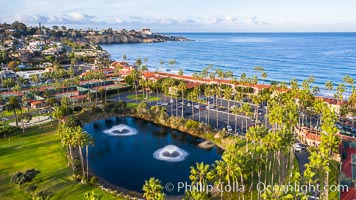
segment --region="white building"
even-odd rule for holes
[[[16,72],[17,75],[23,77],[25,79],[31,79],[31,76],[35,75],[39,75],[37,76],[42,77],[42,74],[46,72],[45,70],[34,70],[32,71],[24,71]]]
[[[34,51],[42,51],[45,45],[45,42],[41,41],[32,41],[32,43],[31,41],[27,47],[27,49]]]

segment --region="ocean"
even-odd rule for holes
[[[122,60],[122,57],[125,53],[128,62],[134,63],[137,58],[148,59],[145,63],[150,70],[168,71],[175,72],[182,68],[185,74],[192,74],[195,72],[199,72],[205,67],[211,64],[216,68],[224,70],[231,70],[238,79],[242,73],[246,73],[249,77],[257,74],[262,83],[261,73],[254,71],[254,66],[260,66],[264,68],[268,75],[266,80],[271,81],[285,82],[288,83],[293,77],[300,82],[312,75],[316,76],[314,85],[321,88],[321,95],[330,96],[333,94],[327,92],[324,85],[327,80],[331,80],[335,85],[342,83],[342,79],[345,75],[349,75],[356,80],[356,33],[168,33],[171,35],[182,36],[192,40],[187,42],[144,43],[136,44],[120,44],[100,45],[111,54],[111,58],[115,60]],[[170,66],[168,60],[176,60],[176,64]],[[162,66],[159,61],[165,61]]]

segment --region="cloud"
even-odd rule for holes
[[[76,12],[72,12],[64,15],[58,16],[52,16],[32,15],[18,15],[10,16],[0,17],[0,22],[4,22],[11,23],[15,21],[18,21],[29,24],[34,24],[39,22],[43,23],[52,24],[85,24],[96,23],[100,22],[94,16],[86,15],[81,14]]]
[[[161,16],[149,17],[139,16],[121,17],[117,17],[112,19],[104,20],[99,19],[94,16],[78,13],[80,12],[71,12],[58,16],[27,15],[22,15],[8,16],[0,18],[0,22],[5,22],[10,23],[14,21],[20,21],[29,24],[35,24],[39,22],[50,24],[68,24],[103,25],[136,25],[134,26],[143,25],[231,25],[236,24],[251,25],[266,24],[266,22],[262,21],[256,16],[220,16],[198,17],[174,18],[165,17]]]

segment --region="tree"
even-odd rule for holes
[[[178,74],[179,76],[183,76],[184,72],[182,69],[179,69]]]
[[[11,70],[15,70],[16,69],[18,65],[17,65],[16,61],[10,61],[8,64],[8,68]]]
[[[144,192],[143,197],[147,199],[148,200],[163,200],[165,199],[165,195],[163,192],[163,186],[161,185],[159,180],[152,177],[148,180],[150,181],[145,180],[145,183],[142,189]]]
[[[25,129],[26,127],[25,123],[30,123],[28,122],[32,119],[32,115],[29,113],[21,113],[23,114],[19,115],[19,120],[20,120],[22,124],[22,129],[24,134],[25,133]]]
[[[349,84],[348,91],[350,97],[352,90],[352,89],[354,85],[354,79],[349,75],[347,75],[343,77],[343,82],[347,84]]]
[[[326,90],[332,91],[333,89],[333,85],[332,81],[329,80],[325,82],[325,87],[328,89]]]
[[[208,164],[204,164],[203,162],[201,163],[196,163],[196,165],[195,167],[191,166],[191,168],[189,178],[192,182],[192,185],[198,185],[200,190],[204,188],[207,184],[208,183],[208,179],[210,179],[210,176],[209,172],[210,167]],[[199,192],[203,192],[205,191],[201,191]]]
[[[228,86],[223,90],[224,94],[224,98],[228,101],[228,111],[227,115],[228,115],[227,125],[229,125],[230,121],[230,102],[232,95],[232,88],[229,86]]]
[[[96,194],[94,190],[92,190],[92,191],[84,193],[83,196],[85,200],[100,200],[101,198],[101,196],[97,194]]]
[[[265,82],[266,77],[267,79],[267,74],[268,73],[264,72],[262,74],[263,81],[263,85]]]
[[[52,113],[53,118],[59,121],[59,120],[63,118],[64,114],[63,110],[59,107],[57,105],[55,108],[54,106],[54,111]]]
[[[184,101],[184,94],[187,89],[186,84],[184,81],[180,81],[178,86],[178,90],[181,92],[181,96],[183,103]],[[184,117],[184,102],[182,105],[181,116]]]
[[[10,96],[8,101],[6,105],[5,104],[6,109],[10,112],[14,112],[13,113],[15,117],[16,125],[18,128],[18,120],[17,111],[18,109],[21,110],[21,104],[19,99],[15,96]]]

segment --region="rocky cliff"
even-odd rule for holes
[[[156,42],[175,41],[188,41],[188,39],[181,37],[173,36],[169,36],[156,34],[147,36],[145,35],[136,35],[122,34],[114,33],[116,34],[99,35],[89,36],[85,36],[86,39],[95,44],[110,44],[131,43],[151,43]]]

